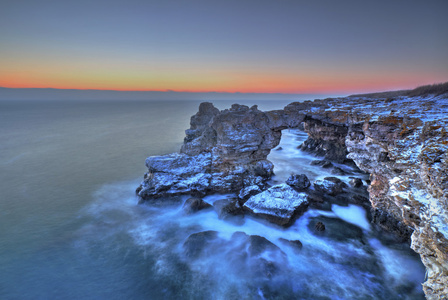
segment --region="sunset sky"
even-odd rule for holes
[[[202,91],[276,93],[349,93],[411,88],[418,85],[448,81],[448,0],[404,1],[354,1],[250,0],[194,1],[149,0],[105,1],[88,0],[64,1],[6,0],[0,2],[0,87],[43,87],[81,89]]]

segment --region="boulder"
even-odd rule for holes
[[[287,184],[281,184],[272,187],[265,191],[249,198],[249,200],[242,206],[254,215],[268,220],[268,221],[281,226],[288,226],[292,224],[296,217],[303,213],[309,205],[308,196],[304,193],[300,193],[296,191]]]
[[[305,174],[301,174],[297,175],[298,174],[293,174],[287,179],[286,184],[287,184],[292,187],[296,190],[299,191],[308,189],[308,188],[311,184],[309,180]]]

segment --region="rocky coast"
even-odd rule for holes
[[[412,249],[419,254],[427,273],[423,288],[427,299],[447,299],[448,289],[448,94],[440,95],[429,94],[416,96],[376,97],[356,96],[291,103],[281,110],[262,112],[258,108],[235,104],[231,108],[220,111],[210,103],[202,103],[191,121],[179,153],[148,157],[146,163],[148,170],[136,192],[141,203],[154,204],[171,199],[180,199],[184,196],[193,197],[185,202],[184,210],[190,213],[203,209],[214,209],[220,217],[236,221],[247,215],[284,227],[290,226],[309,208],[325,209],[326,203],[356,204],[368,209],[372,226],[389,234],[396,240],[409,242]],[[270,180],[274,172],[274,165],[268,159],[269,153],[279,145],[283,129],[298,128],[308,133],[308,139],[299,148],[323,158],[313,163],[323,168],[331,168],[332,176],[310,182],[305,175],[294,174],[284,183],[273,184]],[[189,236],[184,246],[188,255],[197,257],[205,246],[220,238],[213,232],[204,232]],[[284,253],[276,246],[256,235],[248,236],[242,233],[233,239],[249,243],[253,254],[266,247],[276,253],[277,260],[284,260]],[[215,202],[212,207],[202,200],[205,196],[218,193],[234,195],[219,204]],[[347,170],[336,165],[351,166],[358,171],[346,183],[335,175],[349,175]],[[262,274],[270,274],[275,266],[263,259]],[[325,231],[325,221],[314,223],[315,231]],[[369,180],[363,182],[358,175],[363,172],[369,175]]]

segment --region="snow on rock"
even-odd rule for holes
[[[246,209],[256,216],[264,218],[273,223],[283,226],[291,225],[294,220],[294,217],[296,217],[305,211],[309,204],[307,194],[298,192],[286,184],[281,184],[272,187],[267,190],[252,197],[244,204],[244,208]]]

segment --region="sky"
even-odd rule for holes
[[[0,5],[0,87],[21,88],[44,88],[154,91],[272,93],[330,93],[345,94],[411,88],[421,85],[448,81],[448,0],[378,0],[374,1],[318,0],[271,0],[180,1],[166,0],[87,1],[1,0]]]

